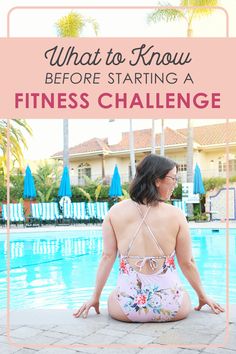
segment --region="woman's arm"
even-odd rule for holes
[[[219,313],[225,311],[220,305],[216,303],[212,300],[208,298],[203,288],[198,270],[192,254],[192,247],[190,234],[188,225],[186,219],[180,211],[179,218],[180,224],[176,242],[176,254],[178,262],[183,273],[197,294],[199,299],[199,306],[194,308],[199,311],[203,305],[208,304],[215,313]]]
[[[76,317],[80,317],[83,313],[83,318],[86,318],[91,307],[94,307],[97,313],[99,313],[99,302],[100,296],[114,263],[117,255],[117,246],[116,237],[110,220],[109,213],[108,213],[104,220],[102,227],[103,241],[103,250],[102,255],[97,271],[95,287],[94,292],[91,299],[82,306],[74,315]]]

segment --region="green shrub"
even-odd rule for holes
[[[0,175],[0,202],[5,201],[6,201],[7,197],[7,191],[6,186],[5,184],[3,175]]]
[[[231,177],[230,176],[229,181],[233,183],[234,182],[236,182],[236,175]]]
[[[213,177],[211,178],[203,179],[204,186],[206,191],[209,191],[214,189],[218,189],[222,188],[225,184],[226,183],[226,179],[221,177]]]
[[[79,190],[80,186],[72,186],[71,188],[72,192],[72,196],[71,198],[72,202],[77,202],[86,201],[86,199],[81,191]]]
[[[41,202],[47,202],[54,201],[58,199],[57,195],[59,187],[60,176],[59,171],[59,167],[58,163],[50,164],[46,161],[44,161],[39,165],[35,174],[34,173],[35,184],[37,195],[37,200]]]
[[[173,192],[172,198],[175,199],[182,199],[182,184],[180,183],[178,183],[178,185]]]

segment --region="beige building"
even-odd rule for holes
[[[123,182],[129,181],[130,177],[130,161],[129,138],[129,132],[125,132],[121,134],[116,134],[115,122],[114,126],[109,137],[104,139],[94,138],[77,145],[69,149],[69,159],[71,183],[74,185],[83,184],[85,174],[93,179],[102,178],[109,182],[113,172],[115,164],[117,164]],[[194,127],[194,139],[193,143],[194,155],[194,167],[197,162],[201,169],[203,177],[224,177],[226,170],[226,144],[227,138],[229,143],[229,167],[231,176],[236,175],[236,122],[231,122],[227,132],[226,123],[199,127]],[[186,182],[186,163],[187,141],[187,129],[180,129],[174,130],[166,126],[164,132],[165,156],[175,160],[179,165],[179,173],[183,182]],[[135,161],[139,162],[143,157],[151,152],[152,130],[150,129],[134,131]],[[161,135],[156,133],[156,154],[160,153],[160,145]],[[63,157],[63,152],[58,152],[51,157],[61,161]]]

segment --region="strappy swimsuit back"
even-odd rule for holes
[[[120,264],[117,288],[117,298],[122,310],[131,321],[136,322],[160,322],[173,320],[181,306],[184,290],[177,272],[174,261],[175,251],[170,255],[166,256],[146,220],[151,207],[150,205],[143,216],[140,206],[135,203],[141,216],[141,220],[136,231],[133,236],[124,255],[120,255]],[[133,245],[138,236],[144,224],[149,232],[150,237],[154,242],[161,256],[139,256],[130,254]],[[155,273],[149,274],[140,273],[145,264],[149,265],[152,271],[156,271]],[[129,259],[137,260],[133,267],[129,263]],[[161,269],[159,264],[162,264]]]

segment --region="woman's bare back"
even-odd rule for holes
[[[176,243],[176,238],[178,233],[179,227],[178,211],[172,205],[161,202],[156,206],[152,206],[148,212],[146,219],[145,220],[147,224],[143,223],[130,251],[130,255],[141,256],[154,256],[156,257],[161,255],[161,250],[158,248],[149,231],[147,225],[149,226],[157,241],[166,256],[168,256],[174,251]],[[142,220],[141,212],[143,217],[149,208],[145,205],[138,205],[131,200],[125,200],[113,206],[110,211],[110,218],[117,240],[117,245],[119,253],[124,255],[126,253],[130,243],[134,236]],[[150,267],[146,264],[142,271],[144,273],[151,273]],[[130,264],[132,265],[132,260],[130,260]],[[160,268],[162,264],[160,261]]]

